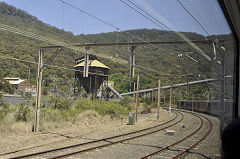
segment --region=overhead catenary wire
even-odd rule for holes
[[[0,58],[5,59],[13,60],[18,61],[29,63],[38,65],[38,62],[26,60],[21,59],[13,57],[4,56],[0,55]],[[43,64],[43,66],[46,66],[54,68],[67,70],[77,72],[84,72],[82,71],[70,68],[59,66],[47,64]],[[119,79],[125,81],[132,81],[129,79],[130,80],[119,78],[117,78],[111,77],[115,79]],[[97,73],[93,73],[89,72],[91,74],[95,74]]]
[[[150,15],[149,13],[145,11],[140,7],[134,3],[130,0],[126,0],[136,7],[149,16],[161,24],[162,24],[159,20]],[[135,11],[149,20],[155,24],[156,24],[155,22],[150,19],[134,8],[132,7],[122,0],[120,0],[120,1]],[[203,29],[204,30],[205,30],[208,35],[209,35],[205,28],[198,22],[196,18],[192,16],[190,12],[179,2],[179,0],[178,1],[184,8],[193,18]],[[209,60],[211,61],[210,57],[203,52],[200,52],[201,54]],[[187,54],[186,56],[195,62],[196,62],[202,66],[204,67],[206,66],[204,66],[200,63],[191,57],[190,58]],[[167,27],[170,31],[174,31],[168,27]],[[211,73],[211,71],[209,68],[208,71],[209,69]]]
[[[38,34],[31,33],[15,28],[1,24],[0,25],[0,29],[7,31],[8,31],[18,34],[31,38],[35,38],[34,39],[49,43],[55,44],[56,45],[63,46],[67,48],[72,49],[76,51],[76,49],[80,49],[77,47],[73,47],[72,45],[61,42],[59,42],[59,41],[44,37],[45,36],[36,35]],[[162,72],[157,71],[153,69],[138,65],[135,66],[143,69],[146,69],[150,71],[155,72],[159,74],[162,74]],[[110,59],[113,57],[101,56],[99,57],[110,58]],[[98,54],[97,56],[99,56]],[[120,54],[119,56],[121,56]]]
[[[136,65],[135,63],[135,67],[143,69],[148,70],[152,72],[154,72],[161,76],[171,76],[167,73],[166,73],[155,70],[154,69],[139,65]],[[130,57],[124,55],[120,55],[118,54],[119,57],[128,58]],[[116,50],[119,52],[125,53],[124,52],[118,49]]]
[[[103,23],[105,23],[107,25],[111,26],[111,27],[116,29],[119,30],[119,28],[101,19],[83,10],[67,2],[63,0],[58,0],[65,4],[69,5],[69,6],[78,10],[82,12],[83,13],[84,13],[89,16],[102,22]]]
[[[83,49],[79,47],[74,46],[70,44],[49,38],[33,33],[32,33],[25,31],[22,30],[17,28],[6,25],[0,23],[0,29],[3,30],[17,34],[31,38],[42,41],[48,43],[50,43],[57,46],[62,47],[63,47],[74,50],[75,51],[82,52],[80,53],[85,53],[85,49]],[[110,58],[109,56],[101,55],[100,55],[92,52],[90,53],[100,57],[107,58],[109,59]]]
[[[81,12],[86,14],[105,23],[106,24],[116,28],[116,29],[121,31],[122,30],[117,27],[113,25],[112,25],[109,23],[100,19],[101,18],[97,18],[97,17],[92,15],[87,12],[80,9],[62,0],[59,0],[65,4],[70,5],[70,6],[75,8],[76,9],[80,10]],[[36,39],[41,40],[47,42],[54,43],[62,46],[63,45],[68,48],[70,47],[72,49],[79,51],[79,48],[71,46],[72,45],[66,45],[60,42],[60,44],[58,41],[54,40],[44,39],[41,37],[36,37],[30,36]],[[155,46],[138,37],[127,32],[124,32],[134,37],[138,38],[138,39],[143,41],[155,47]],[[25,33],[23,33],[19,32],[17,33],[23,35]],[[161,50],[166,52],[167,51],[160,48],[158,49],[162,49]],[[104,56],[106,57],[104,58],[110,58],[108,57]],[[83,52],[82,49],[81,52]],[[93,52],[92,54],[94,54]],[[45,41],[46,40],[48,41]]]
[[[61,1],[63,3],[64,3],[75,9],[79,10],[82,13],[84,13],[93,18],[100,21],[113,28],[119,30],[117,31],[122,31],[124,33],[136,38],[141,41],[145,42],[145,43],[150,45],[154,47],[155,48],[159,49],[164,52],[168,53],[169,52],[161,48],[157,47],[154,45],[144,40],[143,39],[136,36],[126,31],[124,31],[118,27],[109,23],[110,22],[106,22],[106,21],[99,18],[81,9],[80,8],[73,5],[63,0],[58,0]],[[194,45],[194,44],[189,41],[188,42],[186,38],[185,41],[187,41],[187,43],[198,51],[205,57],[210,61],[211,61],[210,57],[199,48]]]
[[[36,34],[25,31],[24,31],[20,29],[5,25],[0,23],[0,29],[3,30],[7,31],[24,36],[38,40],[48,43],[55,44],[53,45],[58,45],[59,47],[63,47],[74,50],[75,51],[85,52],[85,50],[81,48],[74,46],[70,44],[65,43],[60,41],[54,40],[43,36]],[[91,54],[93,54],[97,56],[109,59],[110,59],[114,58],[112,57],[101,55],[94,53],[91,52]],[[145,68],[147,67],[143,67],[141,68]],[[154,69],[150,69],[148,70],[152,70]],[[155,72],[157,72],[156,69]]]
[[[99,21],[100,21],[105,24],[124,33],[133,37],[149,45],[162,51],[166,53],[167,53],[169,52],[165,50],[152,44],[145,40],[139,37],[132,34],[127,31],[125,31],[116,26],[113,25],[107,22],[106,21],[99,18],[81,9],[80,8],[73,5],[63,0],[58,0],[62,2],[62,3],[66,3],[64,4],[68,5],[73,8],[80,11],[80,12],[84,13],[89,16]]]
[[[208,32],[198,20],[189,12],[191,11],[187,11],[189,10],[178,0],[177,1],[183,8],[194,20],[206,33],[209,37],[210,35]]]
[[[171,29],[170,30],[172,31],[181,38],[185,41],[194,49],[202,55],[207,59],[210,61],[211,61],[211,57],[209,56],[198,47],[194,44],[190,41],[192,40],[190,40],[184,35],[182,33],[176,32]],[[137,6],[136,3],[135,6]],[[133,8],[131,7],[130,7],[131,9]]]
[[[150,14],[138,6],[136,4],[129,0],[126,0],[129,2],[133,5],[139,9],[147,15],[159,23],[160,24],[156,24],[156,22],[155,22],[141,13],[142,12],[140,12],[135,9],[136,8],[130,7],[139,13],[140,14],[147,18],[147,19],[151,21],[155,24],[157,25],[161,24],[162,25],[169,30],[172,31],[170,28],[163,23],[161,22]],[[119,0],[128,6],[131,7],[129,5],[122,0]],[[166,29],[163,28],[163,30],[167,31],[166,30]]]
[[[134,8],[132,7],[122,0],[119,0],[123,3],[137,12],[152,22],[157,25],[164,30],[167,30],[165,29],[161,26],[162,25],[165,26],[166,27],[165,25],[161,23],[160,23],[161,25],[157,24],[159,23],[157,23],[146,16]],[[131,2],[130,0],[129,2]]]
[[[12,60],[24,62],[34,64],[36,64],[37,66],[38,62],[26,60],[21,59],[12,57],[5,56],[1,56],[0,54],[0,58]],[[49,67],[61,69],[73,71],[80,72],[84,72],[82,71],[71,68],[64,67],[62,66],[58,66],[47,64],[43,64],[43,66],[48,66]],[[93,73],[89,72],[89,74],[95,74],[97,73]],[[101,75],[103,74],[99,74],[97,75]]]

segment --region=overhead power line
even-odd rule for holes
[[[154,21],[143,14],[134,8],[129,5],[125,2],[121,0],[119,0],[123,3],[137,12],[152,22],[157,25],[164,30],[167,30],[165,29],[160,25]],[[165,27],[166,27],[166,26],[165,25]]]
[[[184,40],[194,49],[199,53],[203,55],[204,57],[210,61],[211,61],[211,60],[210,56],[209,56],[198,47],[191,42],[192,41],[188,39],[184,34],[177,32],[176,32],[169,28],[171,31],[172,31],[177,35]],[[132,2],[131,3],[138,8],[141,8]],[[133,7],[131,7],[129,8],[133,9]],[[143,9],[139,9],[142,10],[145,12]],[[129,2],[131,1],[129,0],[128,0]],[[123,0],[119,0],[121,1]],[[124,4],[126,4],[125,2]]]
[[[147,15],[159,23],[165,27],[169,30],[171,30],[169,27],[164,24],[154,17],[144,10],[131,1],[130,0],[126,0],[129,2],[133,5],[139,9]],[[140,12],[138,11],[134,8],[130,6],[122,0],[120,0],[120,1],[128,6],[136,11],[140,14],[147,18],[149,20],[153,22],[154,23],[156,22],[153,21],[149,18],[148,18]]]
[[[9,26],[1,24],[0,25],[0,29],[3,30],[17,34],[31,38],[42,41],[47,43],[51,43],[52,44],[57,45],[57,47],[63,47],[71,49],[75,51],[77,51],[84,52],[85,50],[76,46],[71,45],[66,43],[55,40],[36,34],[25,31]],[[91,54],[94,54],[94,55],[109,59],[111,59],[114,57],[110,57],[102,55],[92,53],[91,51]],[[151,69],[149,68],[149,70],[153,70]],[[157,71],[155,70],[155,72],[159,72]],[[43,47],[46,48],[48,47]],[[28,61],[23,61],[26,62]],[[53,67],[55,66],[50,66]],[[74,70],[76,69],[71,69]],[[21,61],[20,59],[19,61]],[[146,68],[145,66],[144,68]]]
[[[95,16],[73,5],[63,0],[58,0],[60,1],[65,4],[66,4],[75,9],[81,11],[79,12],[84,13],[89,16],[97,20],[102,22],[107,25],[115,29],[117,29],[117,31],[121,31],[126,34],[136,38],[141,41],[145,42],[147,44],[152,46],[153,47],[163,51],[163,52],[167,53],[170,51],[167,51],[152,44],[126,31],[125,32],[118,27]],[[188,38],[182,36],[185,36],[183,35],[178,35],[181,33],[175,33],[185,40],[187,43],[201,54],[210,61],[211,61],[211,58],[204,52],[190,41]],[[131,3],[136,7],[155,20],[157,20],[157,22],[163,25],[168,28],[168,29],[172,31],[172,30],[163,24],[158,20],[149,14],[139,7],[129,0],[127,0]],[[130,7],[149,20],[150,20],[156,24],[156,23],[149,18],[147,17],[143,14],[138,11],[134,8],[129,5],[121,0],[119,0]],[[117,43],[118,45],[120,44],[118,43]],[[158,26],[160,26],[159,24]],[[150,68],[149,70],[151,70]],[[157,70],[156,72],[158,72]],[[115,44],[116,46],[116,43]]]
[[[115,46],[116,44],[116,42],[111,42],[109,43],[91,43],[87,44],[89,43],[83,44],[74,44],[74,46],[86,47],[90,47],[105,46]],[[188,42],[181,40],[183,41],[148,41],[148,43],[156,45],[159,45],[163,44],[161,45],[174,44],[185,44]],[[132,45],[136,46],[141,45],[146,45],[146,43],[142,42],[134,42],[130,43],[126,42],[118,42],[117,45],[120,46]],[[198,44],[212,44],[212,41],[208,40],[192,40],[193,43]]]
[[[38,65],[38,62],[26,60],[21,59],[12,57],[2,56],[0,54],[0,58],[12,60],[24,62]],[[80,72],[84,72],[82,71],[78,70],[71,68],[70,68],[59,66],[47,64],[43,64],[43,66],[48,66],[49,67],[61,69],[73,71]],[[89,72],[89,74],[95,74],[97,73],[93,73]],[[97,74],[100,75],[102,74]]]
[[[178,2],[183,8],[194,20],[206,33],[209,37],[210,35],[208,32],[201,24],[190,12],[191,11],[187,11],[189,10],[178,0],[177,0]]]
[[[0,30],[2,30],[10,32],[21,35],[27,37],[42,41],[48,43],[55,45],[58,47],[63,47],[76,51],[83,53],[87,52],[85,50],[85,49],[79,47],[63,42],[56,40],[43,36],[33,33],[32,33],[25,31],[22,30],[17,28],[6,25],[0,23]],[[109,59],[110,58],[109,56],[101,55],[91,52],[91,54],[93,54],[97,56]],[[47,48],[46,46],[45,48]]]
[[[161,48],[157,47],[154,45],[143,39],[128,32],[123,30],[118,27],[107,22],[106,21],[99,18],[79,8],[63,0],[58,0],[60,1],[79,11],[86,14],[87,15],[99,21],[100,21],[105,24],[117,30],[122,32],[135,38],[143,42],[144,42],[149,45],[162,51],[166,53],[167,53],[169,52]]]
[[[101,19],[83,10],[67,2],[63,0],[58,0],[61,1],[63,3],[68,5],[71,6],[71,7],[76,9],[82,12],[83,13],[84,13],[89,16],[102,22],[105,23],[105,24],[110,26],[118,30],[119,30],[119,28]]]
[[[167,51],[161,48],[157,47],[154,45],[144,40],[143,39],[136,36],[126,31],[124,31],[118,27],[95,16],[75,6],[63,0],[58,0],[63,3],[64,3],[77,10],[81,12],[82,13],[84,13],[89,16],[97,20],[102,22],[107,25],[113,28],[119,30],[117,31],[121,31],[126,34],[138,39],[139,40],[145,42],[145,43],[166,53],[169,53],[169,51]],[[211,61],[210,57],[199,48],[193,44],[190,40],[185,38],[185,39],[183,38],[188,44],[199,52],[210,61]],[[146,18],[148,18],[142,14],[132,7],[131,8],[133,9]],[[158,22],[162,24],[161,22],[157,20]],[[120,0],[120,1],[124,3],[122,0]],[[142,11],[144,10],[142,9],[141,9]],[[181,38],[183,37],[181,36],[180,36]],[[116,43],[113,44],[116,45]],[[127,5],[126,2],[125,4]],[[130,7],[129,4],[128,6]],[[149,17],[148,19],[150,20]],[[178,35],[177,32],[176,34]],[[133,3],[132,1],[131,3]],[[136,4],[135,6],[137,6]],[[139,6],[138,8],[140,8]],[[170,29],[169,27],[168,29]],[[119,43],[118,44],[119,46]]]

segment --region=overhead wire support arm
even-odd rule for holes
[[[118,42],[117,44],[118,46],[139,45],[146,45],[150,44],[154,45],[161,44],[184,44],[188,42],[186,41],[148,41],[147,43],[145,42],[131,42],[133,43],[125,42]],[[112,42],[108,43],[97,43],[75,44],[72,46],[82,47],[86,47],[86,46],[90,47],[105,46],[115,46],[116,44],[116,42]],[[209,40],[194,40],[190,42],[192,42],[198,44],[210,44],[213,42]]]
[[[52,54],[52,55],[40,69],[43,70],[48,64],[50,62],[63,50],[62,48],[58,48],[54,54]]]
[[[120,31],[124,31],[119,28],[107,22],[106,21],[99,18],[79,8],[63,0],[59,0],[59,1],[64,3],[77,10],[83,13],[84,13],[89,16],[99,21],[100,21],[105,24],[111,27]],[[139,40],[152,46],[164,52],[168,53],[169,52],[161,48],[155,46],[149,43],[145,40],[128,32],[126,30],[124,33],[133,37]]]
[[[211,61],[211,57],[209,56],[198,47],[191,42],[191,40],[190,40],[185,36],[181,33],[176,32],[169,28],[170,30],[171,31],[172,31],[176,34],[181,38],[185,40],[189,45],[199,53],[205,57],[208,61]],[[125,3],[123,4],[125,4],[132,9],[136,11],[136,9],[130,6]],[[159,49],[163,51],[164,52],[168,52],[166,50],[159,48],[157,49]],[[137,11],[138,13],[140,12],[138,11]]]

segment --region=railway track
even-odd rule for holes
[[[196,114],[192,114],[194,115],[200,119],[201,123],[197,129],[196,129],[191,133],[183,138],[179,139],[178,141],[171,144],[159,150],[147,155],[143,157],[141,157],[141,159],[154,158],[167,158],[176,159],[188,154],[188,152],[189,152],[202,142],[210,133],[213,127],[213,125],[211,121],[209,119],[202,115]],[[205,121],[205,127],[204,124],[204,119]]]
[[[91,151],[102,148],[107,147],[120,143],[130,140],[138,138],[151,134],[155,133],[168,128],[172,126],[177,124],[182,121],[184,116],[181,112],[174,112],[175,116],[174,118],[164,123],[151,127],[123,134],[106,138],[104,138],[97,140],[72,145],[44,151],[28,154],[20,156],[11,157],[11,159],[28,158],[50,158],[48,159],[57,158],[62,158],[78,154],[85,152]]]

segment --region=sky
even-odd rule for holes
[[[93,34],[107,32],[118,31],[117,29],[109,26],[64,3],[59,0],[0,0],[23,10],[36,17],[43,22],[64,30],[72,32],[76,35],[79,34]],[[147,28],[152,29],[158,29],[163,30],[159,26],[153,23],[123,3],[119,0],[63,0],[80,9],[85,11],[117,27],[121,30],[126,30]],[[166,25],[172,30],[186,32],[195,32],[207,36],[206,32],[201,28],[176,0],[130,0]],[[230,29],[220,7],[217,0],[179,0],[207,31],[210,35],[223,34],[227,34],[232,33]],[[121,0],[129,4],[128,0]]]

